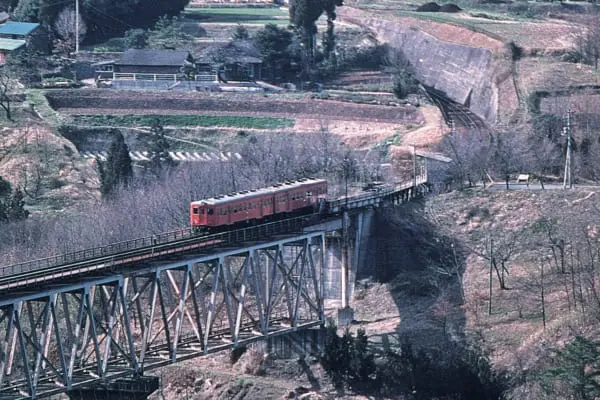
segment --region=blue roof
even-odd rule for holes
[[[39,23],[17,22],[13,21],[9,21],[0,25],[0,35],[4,34],[5,35],[17,35],[26,36],[39,26]]]

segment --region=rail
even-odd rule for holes
[[[357,205],[360,205],[370,201],[380,199],[382,200],[406,189],[426,183],[427,179],[426,175],[424,174],[416,177],[415,179],[389,189],[384,189],[373,192],[363,194],[346,198],[342,197],[329,203],[330,210],[335,210],[345,206],[349,208],[353,208]]]
[[[253,241],[263,239],[269,236],[294,233],[300,232],[309,220],[316,218],[316,213],[303,216],[226,232],[201,236],[193,235],[189,229],[171,232],[161,235],[157,235],[62,255],[4,267],[0,268],[0,290],[12,289],[70,277],[83,273],[88,273],[109,270],[146,259],[155,258],[176,253],[200,249],[206,250],[238,243],[242,241]]]
[[[269,235],[297,232],[315,220],[316,214],[303,216],[215,234],[199,236],[187,228],[92,248],[0,267],[0,290],[41,282],[44,275],[49,275],[47,280],[73,276],[77,271],[90,272],[110,268],[150,257],[156,257],[167,254],[172,254],[175,250],[183,251],[187,249],[210,248],[229,245],[240,241],[261,239]],[[392,188],[359,195],[330,202],[329,210],[338,210],[342,207],[355,208],[366,202],[384,199],[409,188],[426,182],[426,175],[420,175],[414,180]]]

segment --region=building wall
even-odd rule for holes
[[[181,67],[175,66],[176,67],[166,66],[141,66],[119,65],[115,65],[115,72],[120,73],[138,73],[161,74],[179,74]]]

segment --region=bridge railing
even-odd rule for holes
[[[184,239],[190,239],[200,241],[212,240],[224,244],[232,244],[239,240],[257,240],[261,234],[273,234],[282,233],[302,224],[298,224],[301,219],[305,221],[306,217],[300,217],[222,233],[205,236],[196,236],[190,228],[186,228],[154,235],[82,250],[6,266],[0,267],[0,277],[3,281],[15,276],[30,272],[39,270],[114,256],[131,251],[175,243]],[[424,176],[418,176],[417,179],[392,188],[350,197],[347,202],[345,198],[338,199],[330,203],[330,209],[338,209],[346,204],[350,206],[388,197],[400,191],[425,182]]]
[[[330,209],[337,209],[346,205],[346,202],[350,208],[351,207],[356,204],[363,204],[372,200],[374,201],[379,199],[381,200],[393,195],[401,191],[412,187],[416,184],[417,185],[423,184],[427,181],[427,177],[423,174],[416,177],[416,179],[404,183],[391,188],[379,190],[355,196],[349,196],[347,201],[345,197],[342,197],[330,202]]]
[[[155,250],[159,251],[175,247],[188,246],[194,243],[203,243],[203,249],[234,244],[238,242],[257,240],[269,235],[288,233],[295,229],[299,230],[304,226],[302,222],[310,219],[310,215],[225,232],[208,235],[196,235],[188,228],[93,248],[7,266],[0,267],[0,286],[23,280],[26,284],[28,279],[39,278],[35,271],[46,271],[67,276],[69,271],[86,266],[92,261],[100,264],[105,262],[114,265],[122,263],[128,256],[145,254]]]
[[[193,236],[191,229],[187,228],[178,230],[126,241],[113,243],[106,245],[58,255],[29,261],[2,267],[0,267],[0,276],[6,276],[18,274],[44,268],[65,264],[88,260],[120,253],[125,251],[138,249],[179,240]]]

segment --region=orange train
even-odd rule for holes
[[[327,181],[323,179],[304,178],[299,180],[277,184],[264,188],[242,192],[191,202],[190,207],[190,223],[192,228],[198,231],[218,231],[234,225],[252,223],[262,220],[270,220],[317,210],[327,199]]]

